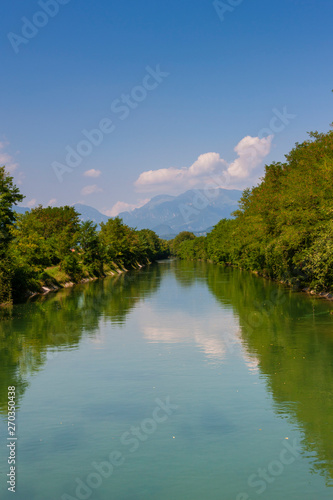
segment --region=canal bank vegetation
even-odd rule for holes
[[[160,239],[152,230],[144,229],[139,231],[125,225],[119,217],[109,219],[107,223],[102,223],[99,228],[92,222],[80,222],[79,213],[71,206],[44,208],[39,206],[24,214],[17,214],[14,206],[25,198],[13,183],[13,179],[1,166],[0,171],[0,305],[20,300],[29,294],[54,289],[126,270],[140,267],[168,255],[167,243]]]
[[[245,190],[240,201],[238,210],[234,212],[233,219],[222,219],[207,236],[197,238],[191,233],[183,232],[170,242],[170,251],[181,259],[202,260],[209,260],[215,263],[234,266],[253,271],[267,277],[279,280],[297,287],[313,290],[317,293],[333,292],[333,130],[326,133],[313,132],[309,134],[309,139],[300,144],[297,143],[290,153],[286,155],[286,163],[273,163],[265,167],[265,175],[257,186]]]

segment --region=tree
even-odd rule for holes
[[[11,234],[11,228],[15,221],[15,213],[12,207],[23,200],[24,196],[20,194],[19,189],[13,183],[13,178],[5,170],[4,166],[0,168],[0,255],[3,255],[7,248],[8,244],[12,237]]]
[[[89,272],[95,275],[99,276],[103,274],[103,264],[101,248],[100,241],[97,230],[97,225],[90,221],[86,221],[81,224],[78,234],[78,240],[79,250],[82,255],[82,259],[83,263],[87,268]]]
[[[15,222],[15,213],[12,207],[23,200],[24,196],[20,193],[18,188],[13,184],[13,178],[5,170],[4,166],[0,168],[0,304],[12,301],[11,300],[11,285],[12,265],[11,260],[8,254],[8,249],[12,236],[11,229]]]
[[[161,241],[154,231],[147,229],[141,229],[138,233],[140,244],[140,252],[144,258],[145,261],[149,262],[153,262],[154,260],[162,255]]]
[[[182,258],[201,258],[206,248],[208,258],[214,262],[228,264],[258,272],[264,275],[289,283],[298,287],[307,285],[317,290],[333,290],[333,248],[332,244],[333,202],[333,130],[325,134],[316,132],[310,133],[310,139],[298,145],[287,155],[285,163],[273,163],[265,167],[265,174],[258,185],[244,191],[237,210],[233,213],[234,219],[220,221],[207,237],[205,246],[186,233],[181,233],[171,243],[172,252]]]
[[[193,240],[197,237],[191,232],[187,231],[182,231],[172,240],[170,242],[170,250],[173,255],[177,255],[181,244],[185,241],[188,240]]]
[[[139,250],[140,244],[138,232],[123,223],[121,218],[117,217],[108,220],[107,223],[101,223],[100,239],[102,247],[105,253],[106,258],[110,263],[114,263],[122,267],[132,267],[137,263],[140,256],[140,252]]]

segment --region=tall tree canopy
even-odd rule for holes
[[[24,196],[20,193],[18,188],[13,184],[13,178],[5,170],[4,166],[0,168],[0,304],[8,302],[11,300],[11,284],[12,268],[10,259],[8,253],[9,244],[12,238],[12,234],[11,230],[15,221],[15,213],[12,206],[23,200]]]
[[[19,192],[19,188],[16,187],[13,182],[13,178],[5,171],[5,167],[3,165],[0,169],[0,254],[4,253],[11,238],[11,228],[15,221],[15,214],[12,206],[15,205],[23,200],[24,196]]]
[[[245,190],[239,204],[239,208],[234,214],[234,219],[220,221],[205,240],[194,239],[180,242],[175,239],[170,245],[171,250],[182,258],[200,258],[205,257],[217,263],[229,264],[254,271],[301,286],[309,286],[317,290],[333,290],[333,130],[325,134],[313,132],[308,140],[296,145],[286,157],[286,163],[273,163],[265,167],[265,175],[257,186]]]

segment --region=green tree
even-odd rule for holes
[[[133,267],[137,263],[140,256],[139,247],[140,243],[139,241],[138,232],[123,223],[119,217],[115,217],[114,219],[110,219],[105,223],[101,223],[100,240],[107,260],[111,263],[113,263],[122,267]]]
[[[97,230],[97,225],[91,221],[87,221],[82,223],[79,229],[78,234],[78,240],[79,250],[82,257],[83,264],[87,267],[88,273],[97,276],[101,276],[103,273],[103,263],[101,247],[100,240]]]
[[[11,230],[16,220],[13,206],[22,201],[24,197],[13,183],[13,178],[5,170],[4,166],[0,168],[0,304],[11,301],[11,286],[12,264],[9,252],[9,245],[12,238],[12,234]]]
[[[276,279],[282,280],[298,287],[308,285],[318,290],[332,290],[333,285],[332,266],[333,261],[331,240],[332,236],[333,206],[333,130],[325,134],[314,132],[309,134],[310,139],[298,145],[286,156],[286,163],[273,163],[265,167],[265,175],[257,186],[245,190],[239,203],[239,209],[234,212],[233,219],[220,221],[206,239],[207,258],[217,263],[233,265],[244,269],[248,269]],[[195,240],[182,242],[188,237],[179,235],[170,245],[173,253],[183,258],[202,258],[203,248]]]
[[[24,197],[19,191],[19,188],[16,187],[13,182],[13,178],[5,170],[4,166],[0,168],[0,251],[2,255],[6,251],[8,244],[12,237],[11,232],[11,228],[16,220],[15,213],[12,206],[23,201]]]
[[[178,255],[181,243],[187,240],[193,240],[197,237],[191,232],[187,231],[183,231],[178,234],[174,239],[170,240],[169,244],[170,246],[170,250],[173,255]]]
[[[62,207],[50,207],[44,208],[40,205],[31,211],[19,216],[13,235],[16,242],[15,246],[17,253],[29,263],[42,268],[60,263],[71,254],[72,248],[76,248],[78,235],[80,227],[79,215],[73,207],[66,206]]]
[[[145,262],[152,262],[158,258],[162,257],[164,253],[162,249],[162,243],[160,239],[155,232],[149,229],[143,229],[138,231],[138,235],[140,244],[140,253],[144,259]]]

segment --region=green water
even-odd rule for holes
[[[125,500],[246,500],[259,498],[273,500],[317,500],[333,498],[333,317],[333,304],[294,292],[245,272],[202,263],[169,261],[121,276],[75,287],[14,308],[11,316],[0,323],[0,498],[22,500],[66,500],[70,499]],[[6,411],[8,386],[15,386],[17,395],[16,494],[7,491],[8,456]]]

